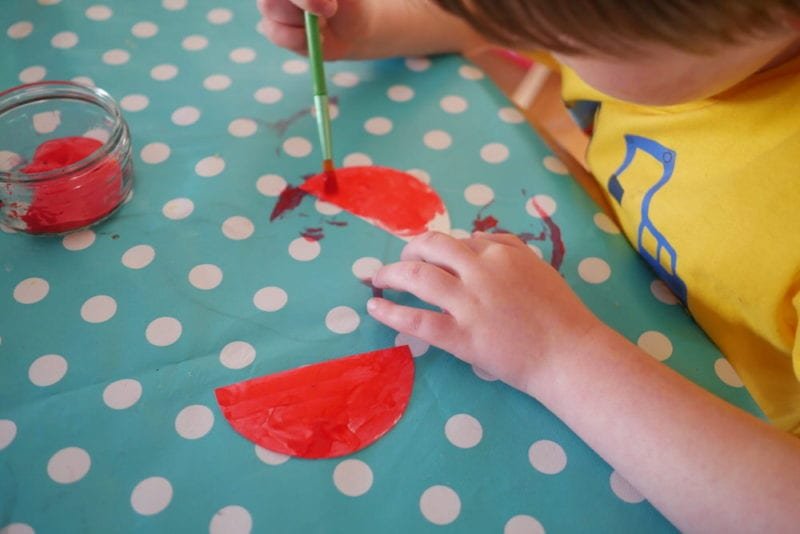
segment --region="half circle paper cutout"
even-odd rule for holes
[[[413,386],[414,365],[409,346],[400,346],[323,362],[256,378],[216,389],[215,396],[224,416],[236,431],[259,446],[275,452],[302,458],[331,458],[351,454],[368,446],[387,433],[401,418],[408,404]]]
[[[403,239],[409,239],[430,230],[434,230],[450,233],[450,219],[443,201],[431,187],[410,174],[386,167],[374,166],[341,167],[335,171],[336,186],[332,188],[327,182],[328,178],[324,172],[308,178],[299,188],[321,200],[335,205]]]

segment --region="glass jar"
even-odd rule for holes
[[[134,177],[129,129],[116,102],[103,90],[70,82],[52,81],[19,86],[0,93],[0,223],[11,229],[34,234],[62,234],[90,226],[109,217],[120,207],[131,190]]]

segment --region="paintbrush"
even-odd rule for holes
[[[337,189],[336,178],[334,170],[332,142],[331,123],[322,49],[318,19],[316,15],[305,11],[305,24],[308,47],[308,53],[311,65],[314,93],[314,104],[323,158],[323,171],[326,176],[325,191],[330,194],[335,193]]]

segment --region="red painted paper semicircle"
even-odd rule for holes
[[[374,166],[341,167],[335,171],[336,188],[326,187],[327,175],[323,173],[310,177],[299,187],[304,191],[324,201],[334,204],[403,239],[407,239],[430,230],[450,232],[450,219],[443,201],[436,192],[428,185],[410,174],[386,167]]]
[[[275,452],[303,458],[330,458],[351,454],[370,445],[389,431],[401,418],[408,404],[413,386],[414,368],[412,354],[406,345],[328,361],[249,380],[216,389],[215,396],[224,416],[236,431],[259,446]]]

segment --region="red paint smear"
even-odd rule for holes
[[[496,229],[499,223],[497,219],[490,215],[483,218],[479,216],[473,220],[473,232],[488,232],[489,230]]]
[[[325,193],[329,195],[337,194],[338,190],[337,178],[334,166],[332,160],[326,158],[323,162],[323,172],[325,175]]]
[[[559,226],[555,223],[547,212],[536,202],[535,198],[531,198],[531,202],[534,208],[548,229],[550,234],[552,245],[551,265],[557,270],[559,270],[565,255],[565,248]]]
[[[270,222],[280,217],[285,213],[294,209],[301,203],[307,192],[298,187],[287,186],[280,194],[277,202],[270,216]]]
[[[122,172],[117,160],[106,158],[90,168],[62,176],[57,179],[28,183],[33,193],[31,203],[26,213],[20,217],[26,223],[28,232],[36,234],[45,233],[62,233],[86,226],[101,219],[112,212],[122,202]],[[82,137],[65,137],[44,142],[36,149],[32,162],[20,170],[26,174],[40,173],[67,167],[88,157],[104,144],[95,139]]]
[[[303,458],[330,458],[351,454],[368,446],[387,433],[401,418],[408,404],[413,386],[414,370],[413,358],[407,345],[342,358],[261,377],[216,389],[215,394],[223,414],[234,429],[249,440],[271,451]]]
[[[426,232],[428,224],[438,215],[446,213],[444,204],[435,191],[426,184],[411,175],[389,168],[374,166],[359,166],[338,169],[336,173],[338,189],[335,194],[329,194],[325,187],[326,178],[324,173],[313,176],[306,181],[300,188],[322,200],[336,205],[353,214],[367,219],[384,229],[399,236],[413,236]]]

